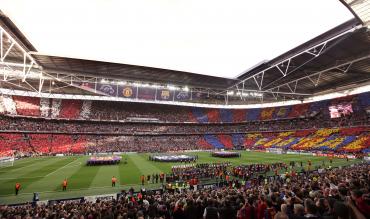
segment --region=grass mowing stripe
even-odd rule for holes
[[[13,193],[14,186],[16,182],[20,182],[22,191],[27,191],[27,187],[31,184],[43,178],[33,178],[33,177],[42,175],[46,175],[46,173],[57,168],[62,164],[69,161],[65,158],[60,158],[62,159],[51,159],[46,162],[42,162],[43,164],[36,169],[32,169],[32,171],[27,172],[26,170],[22,177],[24,178],[19,178],[15,177],[12,179],[6,181],[2,181],[1,184],[1,188],[5,188],[0,190],[0,195],[10,194]],[[43,189],[45,188],[40,188]]]
[[[32,174],[42,174],[45,176],[49,173],[53,171],[54,171],[62,166],[63,166],[71,162],[74,158],[72,157],[64,157],[62,158],[54,159],[50,160],[53,161],[47,165],[45,165],[42,167],[32,172]]]
[[[60,167],[52,172],[48,173],[45,177],[47,177],[56,173],[59,171],[61,171],[63,169],[71,167],[73,167],[75,166],[71,166],[69,165],[73,164],[78,161],[78,158],[73,158],[70,162],[61,167]]]
[[[86,188],[90,187],[90,186],[98,171],[100,167],[98,166],[87,166],[85,161],[89,158],[87,157],[82,157],[80,166],[77,166],[71,174],[62,177],[61,176],[59,185],[53,190],[57,191],[61,191],[61,185],[62,181],[66,176],[68,179],[68,189],[77,189]]]
[[[159,162],[147,161],[145,162],[150,162],[151,164],[152,165],[156,167],[156,168],[161,170],[161,172],[167,173],[171,171],[171,167],[175,165],[179,165],[179,163],[171,162]],[[148,160],[149,154],[140,154],[140,155],[142,158],[143,159]],[[154,172],[155,174],[160,172]]]
[[[124,161],[127,157],[127,164],[125,164],[121,163],[119,167],[120,182],[118,182],[122,185],[133,184],[139,184],[140,182],[140,176],[143,174],[139,168],[134,162],[135,156],[131,156],[134,154],[127,154],[129,155],[125,155]]]
[[[163,171],[163,170],[160,169],[153,165],[152,164],[150,161],[137,154],[132,154],[131,157],[131,159],[141,172],[145,175],[155,173],[159,173]]]
[[[49,158],[38,162],[36,161],[27,166],[25,166],[16,170],[12,171],[7,171],[9,172],[0,175],[3,178],[14,178],[27,177],[39,176],[43,175],[38,172],[38,171],[45,166],[47,166],[59,160],[63,160],[67,158]]]
[[[28,186],[25,192],[39,191],[50,190],[54,189],[56,185],[60,184],[61,182],[59,178],[61,176],[63,177],[64,175],[73,170],[68,169],[68,166],[78,161],[80,159],[77,157],[70,157],[65,160],[53,164],[43,171],[46,175],[41,179],[32,183],[32,184]],[[72,165],[71,168],[73,168]]]
[[[22,177],[16,177],[18,178],[13,177],[7,178],[0,178],[0,183],[2,181],[16,179],[21,180],[21,179],[36,178],[42,178],[45,176],[38,176],[28,177],[24,177],[20,176]]]
[[[5,167],[0,169],[0,176],[5,173],[9,173],[11,171],[16,171],[37,163],[38,162],[40,162],[51,159],[49,158],[44,158],[40,159],[36,159],[34,160],[30,159],[25,162],[20,162],[22,163],[15,162],[13,166]]]
[[[119,164],[116,165],[111,165],[105,166],[99,169],[96,175],[92,181],[90,185],[90,187],[110,186],[111,186],[111,180],[112,176],[118,177],[119,175]]]
[[[38,158],[33,158],[35,159],[29,158],[22,159],[16,160],[14,161],[13,166],[0,167],[0,173],[6,171],[17,169],[28,165],[30,163],[36,162],[38,159],[38,161],[48,159],[45,157],[40,157]]]

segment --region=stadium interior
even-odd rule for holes
[[[225,78],[175,70],[51,55],[40,53],[4,12],[0,11],[0,218],[182,218],[295,219],[307,217],[322,218],[370,218],[370,213],[370,28],[370,0],[340,0],[342,4],[353,14],[353,18],[318,36],[270,60],[262,62],[235,78]],[[164,163],[151,161],[154,155],[171,159]],[[221,153],[221,158],[210,156],[214,152]],[[99,159],[104,165],[90,164]],[[235,150],[235,157],[227,157]],[[181,159],[188,155],[191,160]]]

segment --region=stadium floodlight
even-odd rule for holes
[[[234,91],[227,91],[227,95],[231,96],[234,95]]]
[[[126,81],[118,81],[117,83],[121,85],[125,85],[126,83]]]
[[[106,83],[107,81],[107,80],[103,78],[102,80],[101,78],[101,83]]]
[[[177,88],[175,86],[171,85],[167,85],[167,88],[170,90],[176,90]]]
[[[189,90],[188,86],[186,86],[183,88],[183,92],[184,91],[188,92]]]
[[[264,95],[261,93],[255,92],[251,92],[250,95],[254,97],[261,97]]]

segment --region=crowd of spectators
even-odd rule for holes
[[[69,154],[124,152],[144,152],[148,153],[159,152],[214,149],[223,144],[218,135],[189,134],[175,135],[177,134],[155,135],[129,135],[71,134],[45,133],[41,134],[31,133],[0,133],[0,153],[5,154],[14,154],[21,157],[40,154],[47,155],[51,155],[60,153]],[[314,152],[323,152],[330,153],[334,152],[339,153],[360,153],[365,154],[369,152],[370,134],[368,127],[355,127],[357,128],[307,130],[276,132],[256,132],[244,134],[230,134],[226,135],[231,139],[231,148],[240,149],[263,150],[274,148],[282,150],[300,150]],[[214,145],[214,141],[218,142],[218,145]],[[210,140],[209,136],[214,136]]]
[[[128,104],[98,101],[69,100],[4,96],[0,100],[0,104],[5,111],[0,112],[0,132],[14,134],[14,139],[0,139],[0,143],[4,143],[5,147],[0,148],[0,153],[10,153],[15,150],[19,152],[48,154],[63,153],[88,153],[121,151],[154,152],[222,148],[231,149],[235,148],[264,150],[271,147],[281,148],[285,150],[331,151],[347,153],[368,153],[367,147],[370,142],[369,130],[370,118],[365,110],[364,97],[354,105],[354,114],[332,120],[328,115],[326,104],[324,108],[320,102],[292,106],[288,115],[285,107],[244,110],[212,109],[206,109],[161,105],[157,105],[146,111],[145,104],[133,103]],[[342,134],[330,132],[336,127],[343,129],[351,129],[366,128],[361,132]],[[127,117],[135,117],[143,119],[139,122],[127,122]],[[290,131],[295,131],[292,136],[279,136]],[[156,118],[157,120],[148,123],[144,118]],[[326,136],[314,132],[329,132]],[[298,137],[298,133],[309,132]],[[193,123],[184,123],[189,121]]]
[[[234,166],[232,170],[232,174],[237,177],[241,178],[245,180],[249,179],[259,174],[265,174],[270,171],[274,171],[277,174],[279,170],[283,169],[283,170],[287,171],[288,167],[285,163],[279,162],[281,163],[261,164],[252,164],[244,165]]]
[[[204,163],[193,165],[187,165],[175,167],[174,166],[171,170],[171,174],[167,177],[169,177],[169,181],[187,181],[193,179],[206,179],[204,178],[214,179],[219,178],[219,179],[223,178],[227,175],[229,175],[229,173],[227,169],[227,167],[231,165],[229,162],[225,162],[221,163]]]
[[[364,219],[370,217],[370,195],[369,191],[370,179],[370,167],[367,163],[338,169],[329,169],[322,172],[307,172],[287,177],[257,178],[248,184],[235,183],[230,186],[207,188],[172,190],[148,191],[142,190],[138,193],[128,192],[123,192],[117,200],[98,201],[94,202],[83,201],[79,203],[60,202],[48,205],[42,204],[34,206],[28,205],[16,207],[0,206],[0,218],[86,218],[151,219],[270,219],[301,219],[305,218],[318,219]]]
[[[366,109],[370,107],[368,99],[370,98],[370,92],[360,94],[327,100],[325,100],[309,103],[305,103],[288,106],[247,109],[219,109],[179,106],[156,104],[152,105],[143,103],[106,101],[76,100],[42,98],[22,96],[14,96],[4,95],[0,96],[0,113],[15,115],[51,118],[75,119],[112,121],[127,120],[138,118],[139,120],[152,119],[163,122],[175,122],[218,123],[223,122],[234,123],[250,121],[264,121],[280,119],[290,119],[315,116],[320,115],[326,119],[330,118],[329,113],[329,107],[344,104],[350,105],[354,116],[366,114]]]
[[[164,152],[173,151],[196,150],[205,149],[198,143],[202,137],[198,135],[180,136],[110,136],[112,137],[100,136],[95,135],[93,136],[89,136],[88,139],[90,145],[86,148],[86,153],[113,152],[138,152],[149,153]]]
[[[148,108],[147,104],[139,103],[131,103],[128,107],[127,103],[122,103],[116,102],[112,104],[112,102],[103,101],[93,102],[91,107],[90,118],[100,120],[124,120],[128,118],[153,118],[157,119],[161,121],[178,122],[184,122],[189,121],[190,108],[186,107],[166,105],[162,105],[156,104],[155,107],[150,107],[150,110],[147,110]]]
[[[4,95],[0,97],[0,105],[3,110],[0,110],[0,114],[15,115],[22,117],[27,116],[42,118],[55,119],[109,121],[131,121],[137,119],[140,121],[150,120],[159,122],[182,123],[188,122],[199,123],[229,123],[260,122],[264,121],[271,125],[270,121],[285,120],[290,120],[300,118],[317,118],[321,123],[314,122],[309,126],[314,128],[314,124],[320,124],[320,127],[328,127],[348,125],[364,125],[369,119],[366,112],[369,106],[368,98],[370,97],[370,92],[363,94],[328,100],[282,107],[277,107],[249,109],[213,109],[155,104],[151,105],[143,103],[134,103],[102,101],[79,100],[55,99],[30,97],[12,96]],[[338,119],[331,120],[329,114],[329,106],[343,103],[350,103],[354,111],[350,116],[342,117]],[[304,125],[307,123],[304,119],[302,123]],[[279,121],[276,125],[280,125]]]
[[[1,131],[13,131],[42,132],[65,133],[84,133],[107,134],[183,134],[230,133],[243,133],[251,131],[275,131],[303,129],[314,129],[334,127],[365,126],[370,124],[369,118],[363,118],[357,121],[347,118],[343,118],[328,120],[324,120],[319,116],[311,118],[302,118],[287,120],[278,120],[228,124],[174,124],[152,123],[143,122],[139,123],[105,122],[101,122],[68,120],[58,120],[15,117],[3,116],[0,115],[0,126]]]

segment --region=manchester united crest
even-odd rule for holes
[[[132,88],[128,87],[127,87],[123,89],[122,94],[123,96],[127,98],[132,97],[133,93],[133,92]]]

